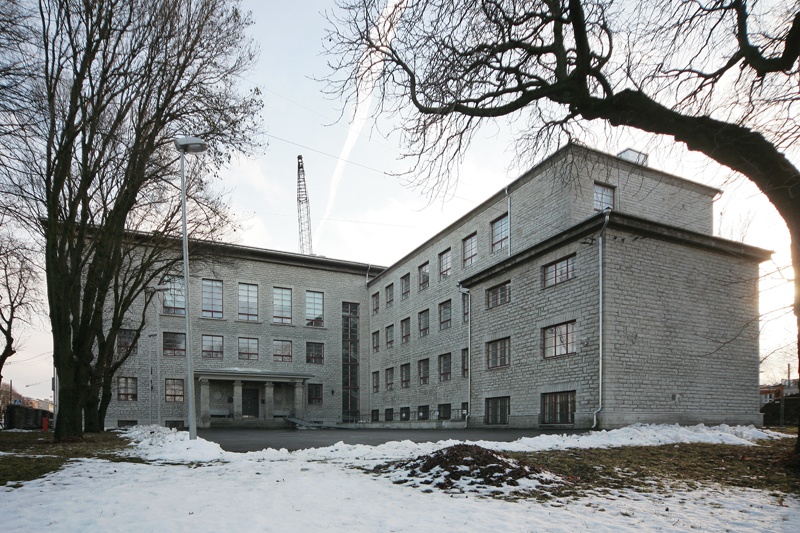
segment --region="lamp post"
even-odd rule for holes
[[[187,367],[187,379],[186,396],[188,396],[188,412],[190,440],[195,440],[197,435],[194,384],[193,358],[191,348],[190,309],[189,272],[187,221],[187,208],[185,178],[184,161],[186,153],[200,153],[206,151],[209,145],[203,140],[196,137],[180,137],[175,139],[175,146],[180,153],[181,167],[181,191],[182,213],[183,261],[183,281],[185,297],[185,339]]]

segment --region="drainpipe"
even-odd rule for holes
[[[468,426],[468,420],[471,414],[472,405],[471,390],[472,386],[471,373],[472,364],[471,363],[472,358],[471,335],[471,321],[472,317],[471,302],[471,294],[469,289],[462,287],[460,282],[458,282],[457,287],[459,292],[467,295],[467,304],[469,312],[468,315],[468,346],[467,351],[468,361],[468,410],[465,416],[465,426]]]
[[[368,266],[365,277],[365,286],[368,286],[369,278],[369,272],[371,268],[371,264],[368,264]],[[368,297],[369,299],[369,294]]]
[[[511,206],[510,197],[509,193],[508,186],[505,187],[505,192],[507,200],[507,205],[508,227],[508,257],[512,256],[511,255],[511,241],[512,243],[511,236]]]
[[[604,233],[609,221],[611,210],[610,206],[604,209],[605,219],[598,237],[598,246],[599,254],[598,258],[599,264],[598,268],[599,280],[599,301],[598,305],[599,337],[599,350],[598,348],[599,362],[598,391],[598,407],[593,413],[593,425],[591,429],[596,429],[598,421],[597,415],[603,408],[603,383],[604,331],[603,269],[604,257]]]

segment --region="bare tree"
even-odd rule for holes
[[[2,384],[2,371],[7,360],[15,354],[19,344],[15,336],[21,324],[29,323],[36,309],[38,301],[38,293],[37,288],[39,280],[38,272],[31,259],[33,253],[26,244],[12,234],[4,223],[5,217],[0,216],[0,335],[2,339],[0,355],[0,384]]]
[[[109,368],[107,346],[114,341],[114,318],[126,315],[138,294],[158,277],[161,268],[180,257],[179,248],[157,244],[179,234],[176,213],[177,153],[172,145],[175,136],[188,133],[204,138],[213,149],[203,158],[194,158],[188,172],[194,238],[215,239],[230,225],[227,210],[207,182],[232,151],[253,149],[254,121],[261,104],[258,93],[240,94],[234,84],[253,63],[256,51],[243,32],[250,23],[249,15],[240,12],[238,0],[99,0],[92,2],[39,0],[37,17],[26,21],[33,37],[29,52],[36,66],[26,81],[27,105],[15,115],[30,124],[25,134],[2,139],[11,166],[3,188],[6,204],[42,238],[56,371],[60,380],[55,440],[81,437],[83,414],[93,430],[102,425],[97,397]],[[130,231],[152,235],[146,242],[161,254],[157,260],[133,263]]]
[[[339,0],[326,41],[331,60],[330,90],[358,103],[364,92],[374,89],[380,94],[379,112],[395,113],[401,120],[414,177],[446,189],[456,164],[469,146],[472,135],[482,123],[506,116],[525,125],[518,138],[523,151],[546,149],[571,138],[592,120],[667,136],[747,177],[767,196],[787,223],[792,239],[792,255],[795,277],[795,316],[800,323],[800,172],[785,154],[798,139],[800,12],[797,3],[762,2],[739,0],[613,2],[609,0],[476,0]]]

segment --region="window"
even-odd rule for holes
[[[510,293],[511,291],[510,280],[500,285],[487,289],[486,294],[487,307],[489,309],[508,303],[510,300]]]
[[[448,249],[443,252],[439,254],[438,258],[439,274],[439,279],[443,280],[449,277],[451,272],[451,249]]]
[[[240,283],[238,285],[238,319],[246,321],[258,321],[258,286],[254,284]]]
[[[418,406],[418,420],[428,420],[429,418],[429,407],[428,405]]]
[[[138,421],[136,420],[132,420],[128,419],[130,420],[118,420],[117,423],[117,427],[120,428],[125,428],[132,427],[138,425]]]
[[[401,299],[404,300],[408,299],[410,294],[410,274],[406,274],[405,276],[401,277]]]
[[[429,264],[430,263],[426,262],[418,267],[418,272],[419,290],[421,291],[426,289],[429,285]]]
[[[410,336],[410,317],[405,319],[401,320],[401,343],[405,343],[409,342]]]
[[[507,424],[510,411],[510,397],[498,397],[494,398],[487,398],[486,403],[485,424]]]
[[[379,351],[380,337],[380,331],[376,331],[372,333],[372,347],[373,353],[377,353]]]
[[[394,325],[390,325],[385,327],[385,339],[386,347],[389,348],[393,347],[394,341]]]
[[[292,321],[292,291],[288,288],[273,287],[273,323],[286,324],[290,324]]]
[[[287,340],[273,340],[273,361],[278,362],[292,362],[292,342]]]
[[[594,191],[593,206],[595,211],[602,211],[608,207],[613,209],[614,203],[614,188],[615,187],[599,183],[594,183]]]
[[[133,355],[137,354],[138,350],[137,344],[134,340],[136,336],[136,330],[128,329],[121,329],[117,331],[116,344],[116,355]]]
[[[385,391],[389,391],[393,390],[394,378],[394,367],[385,370]]]
[[[543,287],[549,287],[573,278],[574,276],[574,266],[575,256],[573,255],[549,264],[543,267]]]
[[[342,302],[342,326],[341,343],[342,409],[341,414],[343,422],[356,422],[359,418],[359,346],[360,330],[359,326],[360,308],[359,303],[347,302]]]
[[[184,402],[184,379],[165,379],[165,402]]]
[[[418,361],[418,372],[420,384],[423,385],[428,384],[429,380],[429,359],[425,359]]]
[[[402,421],[406,421],[410,420],[410,407],[401,407],[400,410],[400,420]]]
[[[186,350],[185,333],[179,333],[163,332],[163,356],[186,356]]]
[[[324,344],[316,342],[306,342],[306,362],[314,364],[323,364],[324,360]]]
[[[211,318],[223,318],[223,282],[220,280],[202,279],[202,317]]]
[[[462,304],[463,320],[464,324],[469,322],[470,305],[470,294],[462,294]]]
[[[371,296],[372,302],[372,314],[374,315],[378,314],[379,310],[379,293],[377,292]]]
[[[138,397],[138,379],[135,377],[118,377],[117,382],[117,401],[137,401]]]
[[[385,416],[385,421],[390,422],[388,421],[393,421],[393,409],[391,408],[386,408],[384,418]]]
[[[375,410],[371,410],[371,421],[374,422],[379,422],[379,410],[377,409],[373,409]]]
[[[442,382],[451,381],[451,353],[444,354],[439,355],[438,361],[439,365],[439,381]]]
[[[573,424],[576,401],[575,391],[560,392],[541,394],[541,424]]]
[[[223,359],[223,337],[216,335],[202,335],[202,358],[210,358]]]
[[[372,392],[375,393],[379,392],[379,382],[380,378],[379,375],[379,371],[375,371],[373,372],[372,373]]]
[[[451,328],[451,300],[448,300],[439,304],[439,330],[445,330]]]
[[[258,360],[258,338],[246,338],[240,337],[238,340],[238,358],[241,360]]]
[[[465,268],[473,264],[477,258],[477,233],[474,233],[462,240],[462,247],[463,267]]]
[[[451,404],[438,404],[438,420],[447,420],[451,419]]]
[[[493,368],[507,366],[510,364],[510,338],[506,338],[497,340],[487,343],[487,368]]]
[[[310,291],[306,291],[306,307],[305,312],[306,326],[315,327],[323,327],[324,323],[323,314],[323,306],[324,296],[322,292]]]
[[[385,289],[385,305],[387,309],[392,307],[394,299],[394,288],[393,284],[389,284]]]
[[[424,337],[429,334],[429,310],[424,310],[418,314],[419,336]]]
[[[175,276],[169,276],[164,279],[163,284],[167,286],[168,290],[164,294],[163,313],[174,315],[185,315],[185,296],[183,288],[183,278]]]
[[[469,377],[469,348],[465,348],[461,350],[461,357],[462,377]]]
[[[401,388],[410,388],[410,363],[406,364],[400,365]]]
[[[308,405],[321,405],[323,397],[323,388],[322,384],[308,384],[307,388],[308,400]]]
[[[548,327],[543,329],[543,343],[544,357],[553,357],[575,353],[576,348],[575,343],[575,322],[573,321]]]
[[[508,246],[509,228],[508,214],[507,213],[491,222],[491,231],[492,253],[494,253],[502,250]]]

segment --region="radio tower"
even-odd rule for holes
[[[305,180],[305,175],[302,155],[298,155],[297,201],[298,211],[299,237],[300,253],[306,255],[313,255],[310,225],[310,209],[309,202]]]

